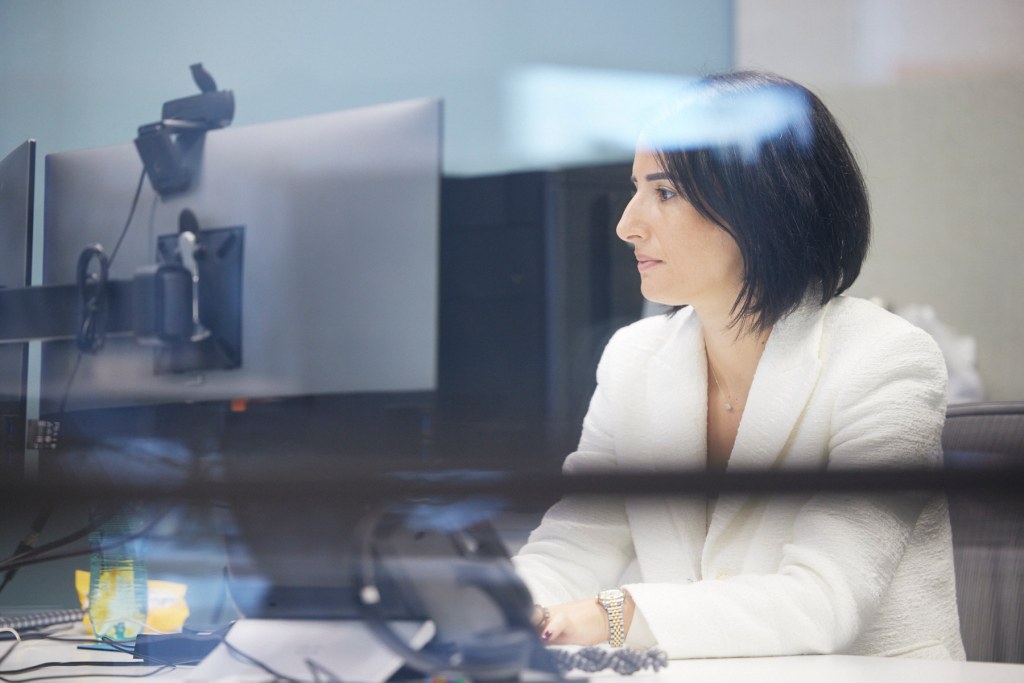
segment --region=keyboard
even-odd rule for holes
[[[80,621],[85,614],[84,610],[77,608],[62,609],[42,611],[20,615],[0,616],[0,628],[8,628],[19,631],[43,628],[55,625],[70,623]]]

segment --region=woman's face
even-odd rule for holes
[[[703,216],[686,200],[678,194],[653,153],[641,147],[636,151],[632,177],[636,190],[616,228],[617,235],[634,247],[641,279],[641,291],[647,300],[669,305],[690,305],[699,310],[714,306],[729,312],[742,286],[743,260],[737,244],[727,232]]]

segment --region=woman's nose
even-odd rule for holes
[[[642,223],[639,219],[638,212],[636,205],[636,196],[634,196],[626,206],[616,227],[616,234],[622,241],[631,242],[642,239],[643,234]]]

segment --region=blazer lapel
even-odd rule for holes
[[[643,472],[673,471],[682,468],[702,470],[706,467],[707,376],[702,331],[699,319],[687,309],[675,314],[680,317],[679,325],[659,350],[650,357],[646,371],[640,374],[647,381],[640,404],[630,409],[630,426],[619,445],[620,463]],[[671,496],[664,499],[635,499],[627,501],[637,554],[646,581],[663,581],[696,580],[700,570],[700,552],[707,529],[706,508],[704,498]]]
[[[635,435],[639,458],[643,461],[643,466],[651,470],[676,469],[680,467],[704,467],[706,459],[706,427],[707,413],[706,398],[707,376],[704,358],[702,329],[698,318],[691,314],[684,320],[676,331],[650,359],[646,374],[647,379],[645,415],[638,416],[641,428]]]
[[[787,445],[812,393],[821,369],[819,354],[824,308],[813,304],[805,304],[775,325],[758,366],[727,468],[730,472],[741,469],[762,469],[782,466],[788,454]],[[717,504],[708,530],[706,553],[712,551],[715,543],[728,529],[749,499],[748,495],[722,496]]]

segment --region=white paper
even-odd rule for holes
[[[308,662],[314,662],[320,669],[347,683],[382,683],[401,667],[403,660],[382,642],[360,621],[343,621],[242,619],[232,627],[225,640],[233,647],[288,678],[313,681],[319,678]],[[190,674],[188,681],[217,681],[244,683],[274,680],[273,676],[258,666],[233,653],[222,642]],[[389,624],[413,649],[420,649],[434,636],[435,629],[432,621],[398,621]],[[319,680],[326,678],[322,672]]]

